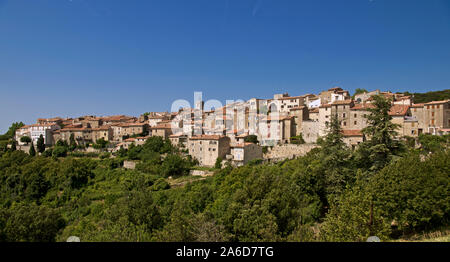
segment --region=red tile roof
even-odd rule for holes
[[[362,130],[342,130],[342,132],[345,137],[356,136],[363,136],[363,135],[361,131]]]
[[[409,107],[408,105],[393,105],[390,110],[389,113],[389,115],[394,116],[403,116],[407,114]]]
[[[192,140],[218,140],[227,136],[219,135],[201,135],[199,136],[194,136],[189,139]]]
[[[354,102],[350,99],[346,100],[341,100],[335,101],[331,104],[334,105],[345,105],[353,103]]]
[[[441,104],[442,104],[450,102],[450,98],[449,100],[435,101],[429,102],[424,104],[426,105]]]
[[[361,104],[356,104],[352,107],[349,109],[354,110],[366,110],[370,108],[375,108],[375,106],[373,104],[369,103],[359,103]]]

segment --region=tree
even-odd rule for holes
[[[290,138],[290,143],[293,144],[304,144],[305,142],[305,141],[302,136],[302,134],[298,135],[300,136],[294,136]]]
[[[351,189],[350,187],[341,195],[336,203],[332,203],[330,210],[326,217],[321,229],[322,239],[326,241],[341,242],[347,242],[366,241],[369,236],[376,236],[383,240],[388,239],[391,232],[389,222],[383,216],[381,210],[382,206],[374,205],[373,197],[367,188],[367,184],[362,180],[358,179],[355,185]]]
[[[16,204],[13,204],[11,208],[7,209],[0,209],[0,224],[4,224],[3,233],[6,241],[11,242],[19,242],[23,241],[32,242],[53,242],[59,230],[65,226],[65,222],[61,215],[57,210],[49,208],[45,206],[39,206],[33,203],[31,204],[20,203]]]
[[[175,154],[169,154],[164,160],[161,166],[161,174],[165,177],[170,177],[168,176],[177,177],[187,175],[189,174],[189,167],[190,169],[189,163],[180,156]]]
[[[370,114],[366,116],[368,124],[362,131],[364,135],[370,139],[360,148],[360,157],[367,158],[363,163],[372,163],[368,170],[376,171],[380,170],[390,162],[393,156],[401,152],[404,147],[399,141],[394,140],[394,138],[397,134],[396,129],[400,126],[391,122],[392,118],[389,114],[391,106],[391,101],[379,95],[375,96],[373,96],[374,102],[373,101],[374,108],[369,108]]]
[[[356,87],[354,95],[352,97],[354,100],[355,95],[366,93],[369,92],[365,89],[357,88]]]
[[[109,142],[104,139],[105,138],[101,138],[97,140],[96,141],[96,145],[95,143],[93,147],[97,149],[102,149],[106,148],[106,146]]]
[[[22,122],[15,122],[10,126],[8,130],[4,135],[6,138],[4,139],[10,139],[14,137],[15,135],[16,130],[24,126],[24,123]],[[2,140],[1,138],[0,140]]]
[[[30,144],[28,143],[32,142],[31,138],[28,136],[24,136],[20,138],[20,141],[23,143]]]
[[[55,157],[66,157],[67,155],[68,150],[67,147],[61,146],[55,146],[55,147],[52,152],[52,156]]]
[[[322,166],[324,170],[325,184],[325,190],[328,196],[328,201],[329,201],[344,191],[346,185],[352,181],[353,175],[349,167],[350,163],[350,153],[349,149],[343,141],[343,136],[341,127],[337,115],[335,114],[331,116],[330,122],[326,124],[328,130],[326,135],[319,143],[321,150],[320,158]]]
[[[16,144],[17,142],[13,139],[11,142],[11,149],[10,150],[12,151],[16,151]]]
[[[220,157],[219,156],[216,160],[214,167],[214,168],[219,169],[223,168],[222,167],[222,163],[223,159]]]
[[[31,156],[35,156],[36,155],[36,151],[32,142],[31,143],[29,151],[29,155]]]
[[[255,143],[253,144],[258,144],[259,142],[256,135],[250,135],[246,137],[245,136],[244,141],[246,142]]]
[[[77,145],[76,141],[75,140],[74,134],[72,133],[69,138],[69,150],[71,151],[75,150],[75,149]]]
[[[43,135],[41,134],[38,139],[37,142],[37,150],[39,153],[43,153],[45,150],[45,144]]]

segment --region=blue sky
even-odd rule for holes
[[[227,99],[270,98],[274,93],[287,92],[292,95],[315,93],[338,85],[352,92],[357,88],[421,92],[450,88],[450,2],[445,0],[307,0],[160,0],[0,0],[0,133],[4,132],[13,121],[32,123],[39,117],[122,114],[137,115],[147,111],[169,111],[173,101],[177,99],[193,100],[193,91],[202,91],[204,99],[217,99],[223,102]]]

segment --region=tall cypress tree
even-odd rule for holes
[[[16,141],[13,139],[11,143],[11,151],[16,151]]]
[[[37,149],[39,153],[43,153],[45,150],[45,144],[44,140],[43,135],[40,135],[40,136],[37,141]]]
[[[30,147],[29,151],[29,155],[31,156],[35,156],[36,154],[36,150],[35,150],[33,142],[32,141]]]

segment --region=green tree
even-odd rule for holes
[[[71,151],[75,150],[75,149],[77,146],[77,144],[75,140],[74,134],[72,133],[69,138],[69,150]]]
[[[13,139],[11,142],[11,146],[10,150],[12,151],[16,151],[17,147],[16,149],[16,144],[17,142]]]
[[[244,141],[246,142],[255,143],[253,144],[258,144],[259,142],[256,135],[250,135],[246,137],[245,136]]]
[[[41,134],[38,139],[37,142],[37,150],[39,153],[43,153],[45,150],[45,144],[43,135]]]
[[[36,151],[32,142],[31,142],[29,151],[29,155],[31,156],[35,156],[36,155]]]
[[[189,169],[190,167],[188,161],[184,160],[181,156],[174,154],[169,154],[164,160],[161,166],[161,174],[165,177],[170,177],[168,176],[177,177],[187,175],[189,174]]]
[[[382,207],[374,204],[374,200],[370,190],[367,189],[366,181],[358,179],[353,187],[347,189],[339,198],[337,202],[333,202],[329,211],[321,228],[321,236],[323,240],[337,242],[357,242],[366,241],[369,236],[376,236],[383,240],[388,240],[391,232],[389,222],[382,215]]]
[[[54,242],[57,234],[65,225],[65,221],[59,212],[45,206],[39,206],[33,203],[31,204],[17,203],[19,204],[13,204],[11,208],[7,209],[0,209],[0,224],[4,224],[3,233],[6,241],[11,242],[20,242],[24,241],[31,242]]]
[[[30,144],[28,143],[32,142],[31,138],[28,136],[24,136],[20,138],[20,141],[23,143]]]
[[[219,156],[216,160],[214,167],[214,168],[219,169],[223,168],[222,167],[222,163],[223,159],[220,157]]]
[[[55,147],[52,151],[52,156],[55,157],[66,157],[68,152],[68,151],[67,147],[61,146],[55,146]]]
[[[367,117],[368,126],[363,129],[362,131],[364,135],[370,139],[361,145],[357,154],[360,162],[364,163],[365,167],[372,171],[379,171],[391,161],[393,157],[400,154],[404,148],[403,144],[394,138],[398,134],[396,130],[400,125],[392,123],[392,118],[389,113],[391,106],[391,101],[379,95],[373,96],[374,102],[373,101],[374,108],[369,108],[370,113]]]
[[[329,123],[327,123],[327,134],[319,143],[321,150],[320,158],[322,166],[324,170],[325,184],[325,189],[328,196],[328,200],[332,199],[343,192],[347,184],[352,182],[354,175],[350,168],[350,153],[349,149],[343,141],[343,136],[341,127],[337,115],[332,115]]]

